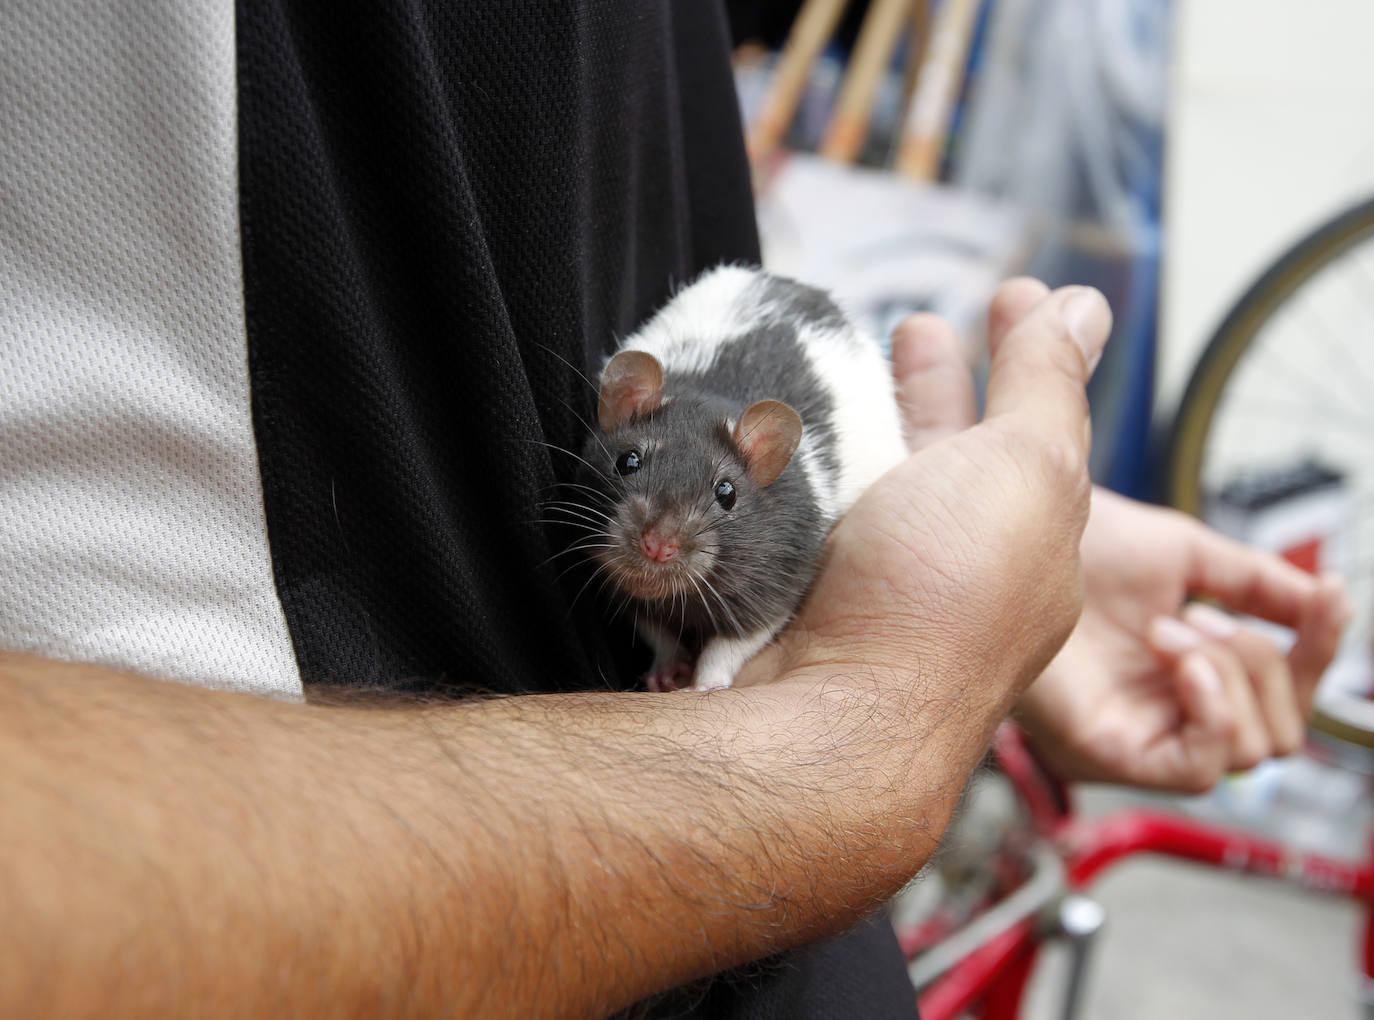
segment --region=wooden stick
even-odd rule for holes
[[[920,73],[916,92],[904,129],[896,166],[898,172],[922,180],[932,180],[938,176],[944,147],[965,74],[968,50],[983,0],[946,0],[938,12],[930,34],[930,44]]]
[[[819,149],[821,156],[850,163],[858,156],[867,137],[874,103],[880,84],[889,67],[901,33],[911,13],[912,0],[872,0],[849,63],[835,111]]]
[[[907,54],[904,70],[901,104],[898,119],[898,124],[905,124],[915,94],[920,72],[929,48],[932,0],[914,0],[913,11],[908,35]]]
[[[847,4],[847,0],[806,0],[794,23],[779,61],[774,80],[750,131],[748,143],[751,160],[758,162],[773,152],[781,143],[792,121],[815,62],[834,33]]]

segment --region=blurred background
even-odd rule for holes
[[[1095,479],[1124,494],[1183,507],[1238,538],[1270,548],[1308,569],[1342,571],[1349,582],[1357,618],[1322,691],[1307,753],[1232,777],[1207,798],[1153,799],[1148,806],[1273,838],[1293,850],[1291,883],[1142,856],[1121,864],[1089,890],[1109,919],[1093,944],[1077,1015],[1109,1018],[1362,1017],[1364,908],[1301,874],[1301,853],[1319,853],[1368,871],[1374,707],[1370,700],[1374,610],[1374,64],[1372,0],[778,0],[730,0],[737,80],[754,166],[766,262],[774,269],[828,287],[880,337],[913,309],[946,314],[979,351],[982,311],[1000,278],[1028,272],[1053,285],[1089,283],[1106,292],[1117,314],[1114,336],[1093,384]],[[1071,963],[1063,950],[1041,954],[1022,1017],[1061,1017]],[[957,881],[926,875],[907,899],[911,924],[928,923]],[[1107,816],[1144,798],[1103,788],[1079,796],[1084,817]],[[996,854],[1008,837],[956,831],[951,839]],[[986,815],[1018,815],[993,792]]]

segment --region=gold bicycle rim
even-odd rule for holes
[[[1170,504],[1199,518],[1202,512],[1201,468],[1206,442],[1221,393],[1241,359],[1265,322],[1298,288],[1319,271],[1368,236],[1374,236],[1374,201],[1349,211],[1314,232],[1290,250],[1240,300],[1202,356],[1176,414],[1168,475]],[[1374,732],[1318,708],[1308,723],[1311,728],[1349,744],[1374,749]]]

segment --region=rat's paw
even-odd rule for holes
[[[648,690],[656,693],[678,691],[693,685],[693,664],[686,659],[678,657],[664,662],[656,662],[644,678],[645,685]]]
[[[724,689],[731,686],[735,675],[733,671],[727,672],[721,669],[698,669],[695,679],[692,684],[692,690],[699,692]]]
[[[775,625],[740,637],[714,636],[707,641],[696,663],[695,678],[692,689],[696,691],[708,691],[729,688],[746,662],[761,650],[781,627],[783,620]]]

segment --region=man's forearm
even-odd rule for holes
[[[788,682],[709,695],[598,694],[512,698],[453,706],[368,709],[286,705],[16,657],[0,658],[0,822],[9,865],[2,875],[0,1013],[115,1011],[142,1004],[161,1012],[309,1012],[579,1014],[603,1012],[684,981],[843,928],[898,887],[929,855],[997,713],[884,689],[872,679]]]

